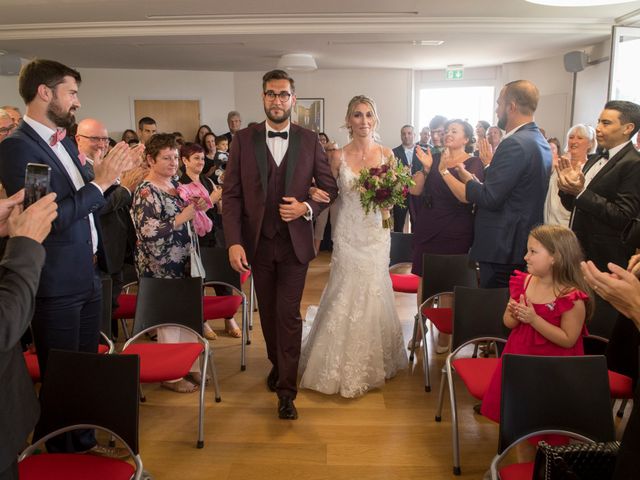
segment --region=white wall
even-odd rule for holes
[[[610,62],[611,61],[607,60],[601,63],[587,67],[581,72],[577,73],[576,94],[574,117],[574,124],[581,123],[587,124],[596,127],[598,116],[607,100]],[[610,56],[611,40],[600,43],[584,50],[589,56],[590,61],[606,58]]]
[[[320,70],[309,73],[292,72],[295,83],[297,96],[301,98],[316,97],[324,98],[325,110],[324,129],[331,139],[337,141],[341,146],[348,142],[347,132],[339,127],[343,125],[348,103],[353,96],[363,94],[372,98],[376,103],[381,124],[379,130],[382,143],[390,147],[400,145],[400,126],[411,122],[412,74],[411,70],[393,70],[367,69],[365,70]],[[261,78],[264,72],[236,72],[234,76],[236,109],[241,112],[244,126],[251,121],[262,121],[265,117],[260,95],[262,90]]]
[[[112,136],[118,136],[124,129],[131,128],[136,129],[133,108],[133,99],[178,100],[200,100],[201,122],[210,125],[215,132],[222,133],[228,131],[226,120],[227,112],[235,108],[233,73],[225,72],[138,70],[108,69],[79,69],[82,79],[79,96],[82,106],[77,115],[78,120],[90,117],[99,119],[105,123]],[[17,77],[8,77],[0,76],[0,105],[9,104],[20,106],[24,114],[23,103],[17,92]],[[182,132],[190,140],[196,132]]]

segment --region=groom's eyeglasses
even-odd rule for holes
[[[265,97],[270,101],[275,101],[276,97],[280,99],[283,103],[289,101],[292,95],[291,93],[287,91],[283,91],[278,93],[276,93],[271,90],[264,92]]]

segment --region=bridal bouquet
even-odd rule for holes
[[[361,170],[354,187],[360,194],[361,205],[367,214],[371,211],[381,210],[382,215],[382,228],[391,228],[393,223],[389,211],[394,205],[403,204],[408,194],[408,188],[414,185],[409,168],[400,163],[395,157],[391,156],[386,163],[378,167]]]

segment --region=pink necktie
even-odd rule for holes
[[[85,154],[81,153],[79,153],[78,157],[82,166],[85,166],[87,162],[87,158]]]
[[[50,140],[50,144],[51,146],[55,146],[59,141],[63,140],[66,136],[66,129],[57,129],[55,133],[51,136]]]

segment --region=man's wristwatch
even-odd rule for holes
[[[447,175],[450,175],[450,171],[447,169],[445,169],[441,171],[441,175],[443,176]]]

